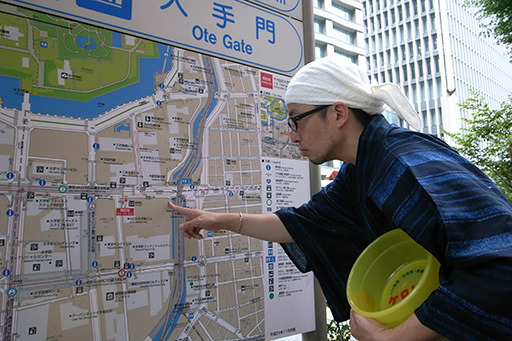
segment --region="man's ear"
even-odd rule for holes
[[[345,125],[348,119],[349,113],[349,109],[345,102],[337,102],[333,104],[334,111],[336,116],[336,125],[337,127],[341,127]]]

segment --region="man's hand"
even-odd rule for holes
[[[228,226],[218,226],[219,222],[215,213],[194,209],[178,206],[170,202],[168,204],[171,209],[176,212],[184,216],[184,220],[179,226],[182,234],[187,238],[203,239],[203,235],[199,232],[203,229],[206,229],[216,231],[222,229],[228,229]]]
[[[390,336],[390,329],[385,325],[373,319],[365,317],[357,313],[353,309],[350,312],[350,328],[352,336],[353,336],[360,341],[381,340],[387,340]]]
[[[388,340],[413,341],[421,341],[440,340],[443,338],[439,334],[422,324],[418,319],[414,313],[404,322],[395,328],[389,328],[383,324],[373,319],[365,317],[351,310],[350,315],[350,324],[351,334],[360,341],[370,341],[375,340],[384,341]]]

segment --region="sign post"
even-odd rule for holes
[[[315,315],[316,329],[313,331],[302,335],[302,341],[310,341],[327,340],[326,304],[326,300],[319,283],[315,277],[314,294],[315,292]],[[304,40],[304,45],[305,65],[315,59],[314,37],[313,18],[313,6],[311,0],[302,0],[303,16]],[[310,180],[310,188],[311,194],[318,192],[321,188],[320,173],[320,167],[311,163],[309,164]]]

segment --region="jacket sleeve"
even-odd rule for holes
[[[295,243],[281,244],[284,249],[295,264],[302,272],[313,271],[318,279],[335,319],[341,321],[348,320],[350,308],[346,298],[346,281],[351,268],[357,257],[367,245],[369,241],[362,232],[361,224],[348,194],[349,189],[344,186],[342,179],[346,175],[340,172],[335,180],[329,186],[313,196],[309,202],[297,208],[285,208],[276,212],[295,241]]]

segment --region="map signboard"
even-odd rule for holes
[[[177,228],[182,218],[167,209],[167,202],[214,211],[255,213],[268,212],[282,205],[297,205],[307,200],[307,163],[289,140],[283,96],[289,77],[238,63],[25,8],[0,3],[0,340],[269,340],[314,329],[312,274],[299,274],[276,243],[266,243],[229,232],[206,233],[202,241],[184,239]]]
[[[120,30],[129,34],[204,53],[284,74],[293,74],[304,64],[302,28],[301,15],[302,1],[258,0],[253,2],[244,0],[171,0],[149,1],[115,0],[39,0],[35,1],[11,0],[5,2],[20,5],[109,28],[115,30]]]

